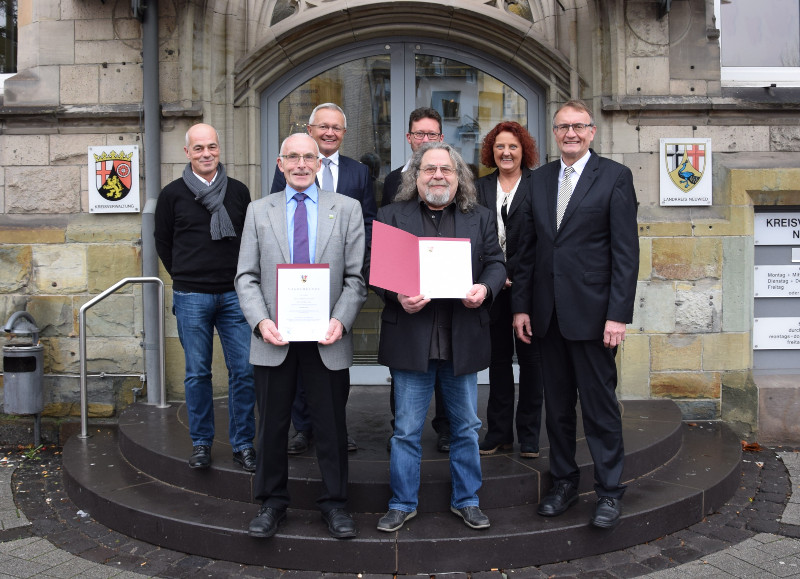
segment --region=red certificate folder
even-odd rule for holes
[[[472,284],[469,239],[439,238],[421,238],[386,224],[375,221],[373,226],[369,284],[384,289],[408,296],[416,296],[421,294],[421,251],[425,251],[424,244],[429,241],[433,243],[450,242],[465,244],[466,258],[463,263],[459,261],[460,268],[457,276],[459,280],[458,287],[452,295],[431,295],[425,297],[464,297]],[[430,274],[430,266],[426,271]]]

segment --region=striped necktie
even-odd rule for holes
[[[571,175],[574,171],[574,168],[570,166],[564,169],[564,176],[559,187],[557,203],[557,229],[560,227],[564,214],[572,193]]]

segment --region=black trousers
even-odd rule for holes
[[[487,433],[484,440],[498,444],[513,443],[515,416],[517,441],[528,444],[538,449],[542,414],[543,396],[543,380],[538,338],[533,337],[531,344],[526,344],[515,337],[512,325],[513,317],[510,294],[510,288],[504,288],[496,297],[492,305],[490,333],[491,337],[491,360],[489,368],[490,389],[487,407]],[[513,373],[513,358],[515,347],[520,370],[519,377],[519,391],[516,416],[514,410],[515,394],[515,385]]]
[[[254,485],[255,497],[269,507],[284,508],[289,505],[287,440],[292,406],[299,376],[303,382],[313,430],[316,437],[316,452],[323,483],[323,492],[316,502],[323,512],[346,507],[347,497],[348,469],[346,422],[346,407],[349,379],[348,370],[329,370],[322,362],[316,342],[296,342],[290,344],[286,360],[277,367],[254,366],[256,401],[259,414],[257,427],[258,461]]]
[[[544,381],[546,424],[550,447],[550,466],[554,481],[565,480],[578,484],[580,473],[575,459],[576,445],[576,405],[580,397],[584,433],[594,463],[595,487],[596,495],[621,498],[626,487],[620,483],[624,464],[624,451],[620,410],[616,396],[617,376],[615,360],[616,349],[607,349],[601,340],[571,341],[562,336],[555,311],[546,335],[540,342]]]

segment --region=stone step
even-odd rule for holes
[[[193,491],[227,499],[248,502],[254,501],[252,485],[253,477],[232,462],[230,445],[220,439],[212,446],[212,467],[203,471],[189,469],[185,463],[191,451],[185,405],[175,405],[165,410],[138,403],[126,410],[119,419],[119,442],[124,458],[143,472],[161,481]],[[359,443],[359,450],[349,454],[349,508],[356,512],[379,512],[386,509],[391,496],[389,487],[388,418],[382,415],[380,426],[362,417],[376,416],[383,394],[376,396],[375,387],[362,387],[353,391],[348,407],[349,431]],[[646,474],[672,458],[678,452],[681,441],[681,415],[676,405],[668,400],[646,401],[621,401],[626,457],[624,479],[629,480]],[[542,455],[537,460],[521,459],[515,450],[482,457],[483,485],[480,494],[482,507],[493,508],[539,503],[541,494],[550,488],[547,438],[543,432],[540,443]],[[423,437],[423,458],[419,504],[419,512],[435,512],[448,504],[451,489],[448,455],[437,452],[435,432],[426,427]],[[293,507],[313,510],[322,485],[314,449],[303,455],[289,457],[290,490]],[[581,492],[592,490],[593,478],[592,463],[579,420],[578,463],[581,468]],[[223,400],[215,403],[216,432],[227,433],[227,409]]]
[[[374,526],[383,511],[354,513],[360,532],[354,540],[338,541],[328,535],[317,511],[293,508],[277,535],[264,541],[247,537],[246,528],[258,507],[248,502],[228,500],[180,488],[145,475],[121,456],[116,429],[102,430],[88,440],[70,439],[63,450],[64,480],[72,501],[100,522],[134,538],[184,552],[242,563],[286,569],[359,573],[419,573],[470,572],[527,567],[599,554],[648,541],[698,522],[729,498],[738,484],[739,440],[723,423],[706,422],[680,425],[681,448],[666,464],[628,482],[622,522],[611,531],[592,528],[588,523],[594,504],[594,493],[584,493],[578,505],[557,518],[538,517],[534,503],[488,508],[482,493],[482,506],[493,522],[487,531],[472,531],[450,512],[423,512],[396,533],[379,533]]]

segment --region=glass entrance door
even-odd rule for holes
[[[377,204],[381,205],[383,180],[393,168],[404,165],[412,151],[405,138],[410,111],[423,106],[434,108],[442,115],[445,141],[454,146],[474,169],[477,177],[491,171],[480,165],[480,148],[485,134],[502,120],[514,120],[527,127],[543,149],[545,107],[542,88],[517,76],[516,72],[466,48],[433,43],[421,43],[397,39],[386,43],[357,45],[298,69],[278,82],[262,95],[262,194],[269,193],[280,142],[291,133],[305,131],[311,110],[319,103],[334,102],[346,112],[347,126],[340,153],[365,163],[372,172]],[[352,377],[354,383],[379,384],[389,375],[386,369],[377,366],[377,350],[382,302],[371,292],[354,328],[356,357]]]

